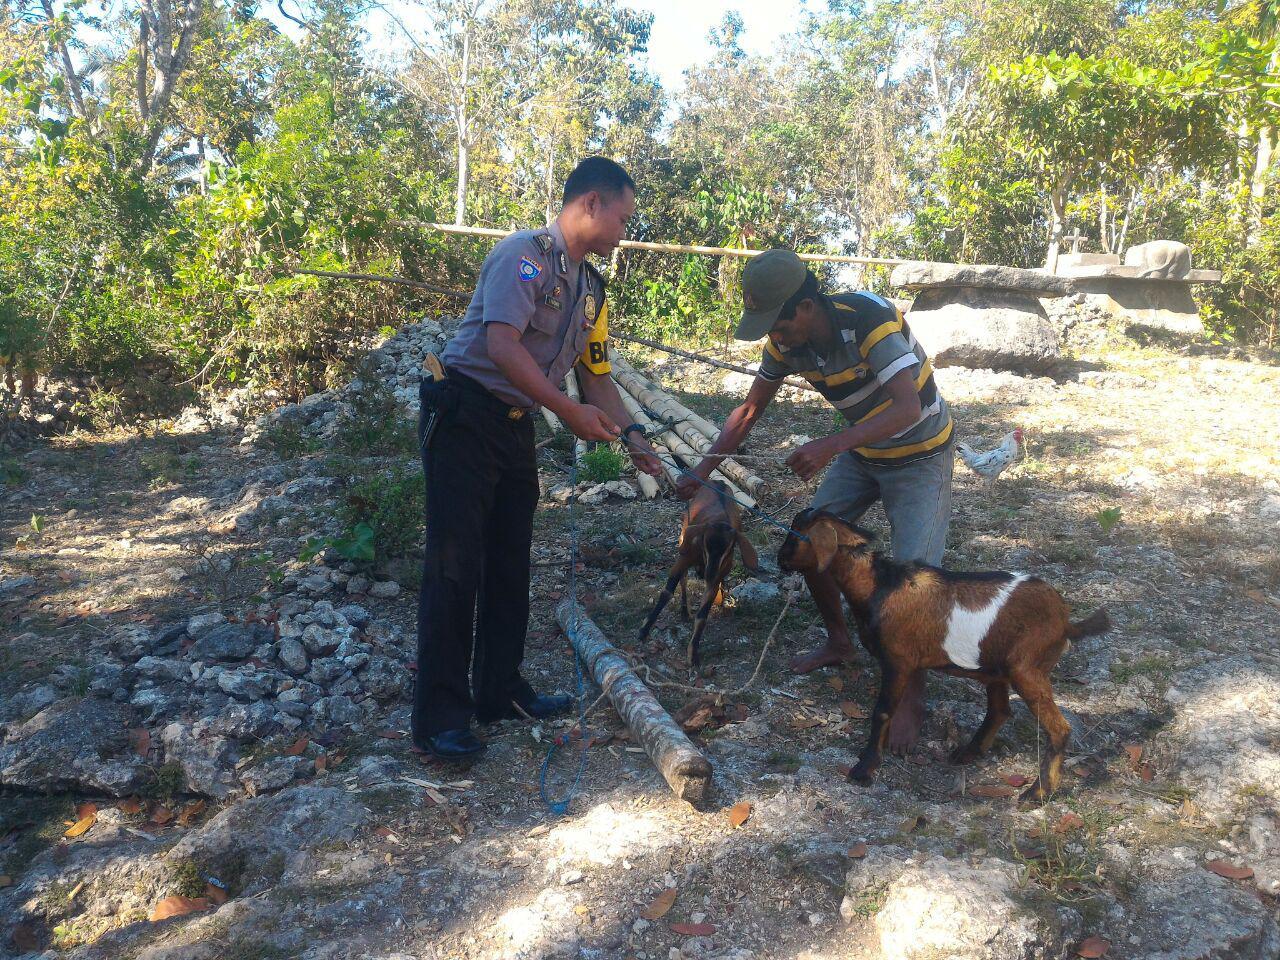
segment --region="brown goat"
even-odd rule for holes
[[[695,666],[700,663],[699,643],[712,605],[722,599],[722,584],[733,565],[735,544],[745,566],[753,572],[760,572],[756,550],[742,532],[740,511],[736,502],[721,481],[712,481],[700,489],[690,502],[682,523],[677,559],[669,572],[667,581],[637,639],[643,642],[674,593],[676,585],[680,585],[684,617],[689,617],[686,577],[690,568],[706,581],[706,591],[698,612],[688,650],[689,661]]]
[[[804,572],[831,571],[857,620],[861,641],[881,664],[881,683],[873,713],[869,741],[848,778],[867,785],[878,770],[890,721],[914,672],[927,668],[976,680],[987,686],[988,714],[968,744],[952,753],[952,763],[970,763],[987,751],[1010,714],[1008,693],[1011,684],[1049,737],[1049,750],[1043,755],[1038,779],[1022,795],[1022,800],[1044,800],[1057,790],[1070,727],[1055,704],[1049,674],[1073,639],[1104,633],[1111,625],[1101,609],[1080,623],[1071,623],[1066,603],[1054,588],[1038,578],[1006,572],[962,573],[916,563],[898,563],[871,548],[869,535],[832,514],[807,510],[798,516],[778,555],[781,569]]]

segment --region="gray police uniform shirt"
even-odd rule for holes
[[[511,384],[490,357],[487,349],[486,326],[495,322],[508,324],[521,332],[520,342],[552,384],[559,385],[586,347],[588,339],[605,299],[604,278],[590,265],[570,258],[559,226],[554,223],[544,228],[516,232],[501,240],[484,261],[478,283],[460,327],[440,358],[450,370],[471,378],[506,403],[531,411],[538,405]]]

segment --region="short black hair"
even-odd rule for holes
[[[578,197],[594,191],[611,198],[623,192],[624,189],[636,190],[635,182],[622,166],[610,159],[598,155],[582,160],[575,168],[565,182],[562,201],[566,205]]]
[[[799,304],[808,298],[825,307],[827,298],[823,295],[818,279],[812,270],[807,270],[806,275],[800,287],[782,306],[776,320],[789,320],[794,317]]]

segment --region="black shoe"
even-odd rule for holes
[[[507,719],[522,719],[531,718],[535,720],[547,719],[567,712],[572,708],[574,701],[572,697],[565,695],[541,696],[534,695],[531,699],[517,702],[519,709],[513,704],[495,711],[477,710],[477,720],[481,723],[491,723]]]
[[[439,759],[450,761],[464,760],[475,756],[484,751],[487,745],[468,729],[454,729],[439,732],[414,742],[422,749]]]

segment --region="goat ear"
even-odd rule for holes
[[[754,547],[742,532],[738,532],[736,536],[737,545],[744,565],[747,568],[753,573],[760,573],[760,569],[758,556]]]
[[[818,522],[809,527],[806,533],[808,537],[814,554],[817,572],[825,572],[834,558],[838,545],[838,534],[831,523]]]

